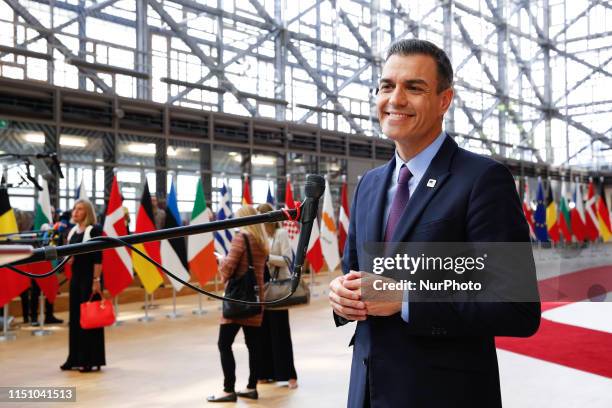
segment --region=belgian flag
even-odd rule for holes
[[[144,258],[134,251],[132,253],[132,261],[134,270],[138,275],[147,293],[153,293],[163,282],[161,273],[156,266]],[[136,219],[136,233],[150,232],[156,230],[155,226],[151,198],[147,182],[145,181],[144,189],[141,200]],[[159,241],[135,244],[134,247],[144,253],[152,259],[161,264],[160,244]]]
[[[559,222],[558,211],[556,203],[554,200],[551,183],[549,178],[548,183],[546,202],[546,221],[549,239],[554,242],[558,243],[560,239]]]
[[[18,274],[6,268],[0,268],[0,308],[29,287],[30,283],[30,279],[24,276]],[[19,233],[18,228],[14,212],[10,205],[9,197],[5,187],[0,186],[0,234],[4,234]],[[0,237],[0,246],[2,242],[6,238]]]

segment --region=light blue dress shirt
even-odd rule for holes
[[[439,150],[446,137],[444,130],[431,144],[407,162],[402,161],[396,149],[395,158],[395,168],[391,178],[391,182],[387,193],[386,202],[384,210],[384,226],[386,226],[392,202],[396,192],[398,183],[400,170],[402,166],[406,166],[412,175],[408,183],[410,198],[412,196],[419,184],[423,176],[426,172],[432,160]],[[409,314],[408,291],[404,291],[403,301],[402,305],[401,316],[405,322],[409,323]]]

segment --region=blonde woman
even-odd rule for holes
[[[288,309],[265,309],[261,333],[262,343],[259,376],[260,382],[287,381],[290,389],[297,389],[297,374],[295,369]],[[290,272],[286,261],[292,257],[292,251],[288,233],[279,222],[265,223],[265,228],[270,244],[270,254],[268,260],[268,265],[271,275],[278,269],[278,279],[281,280],[290,278]],[[273,207],[267,203],[257,206],[257,211],[262,214],[273,211]]]
[[[71,259],[72,269],[72,276],[70,281],[69,300],[69,354],[65,363],[61,366],[61,370],[70,370],[77,369],[81,372],[99,371],[101,366],[105,365],[105,349],[103,328],[95,329],[82,329],[80,325],[80,307],[81,303],[88,301],[93,293],[102,294],[101,270],[102,252],[94,252],[75,256]],[[69,244],[81,243],[102,234],[100,227],[96,224],[97,220],[92,203],[85,199],[77,199],[72,211],[72,221],[75,225],[68,235],[67,240]]]
[[[219,334],[218,343],[224,377],[224,388],[221,394],[208,397],[208,402],[234,402],[239,397],[251,399],[258,399],[257,384],[257,363],[260,351],[260,328],[263,318],[263,306],[261,312],[254,316],[236,319],[227,319],[222,317]],[[259,290],[259,298],[263,300],[264,268],[269,251],[269,246],[266,234],[261,224],[256,224],[243,227],[234,235],[228,255],[221,261],[220,270],[223,282],[227,284],[228,280],[232,277],[239,277],[246,273],[248,266],[248,258],[246,249],[247,241],[251,251],[256,280]],[[249,356],[249,377],[246,390],[239,392],[235,392],[235,361],[232,349],[232,345],[237,334],[242,327],[244,334]],[[245,205],[236,212],[236,217],[258,215],[253,206]]]

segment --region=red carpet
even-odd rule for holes
[[[554,322],[543,318],[538,332],[533,336],[526,339],[522,338],[500,337],[496,338],[496,344],[498,348],[555,363],[606,377],[612,379],[612,333],[605,332]],[[610,284],[611,267],[587,269],[569,274],[559,278],[553,278],[539,282],[540,290],[545,291],[558,288],[574,300],[582,293],[581,299],[587,299],[586,282],[595,283],[603,286],[607,292],[612,291]],[[542,304],[542,312],[564,305],[568,302],[547,302]]]

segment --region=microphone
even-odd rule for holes
[[[314,220],[316,219],[318,212],[318,207],[319,201],[325,190],[325,179],[321,175],[309,174],[306,179],[306,183],[305,188],[306,198],[301,206],[301,228],[294,263],[294,274],[292,277],[292,293],[296,290],[299,284],[302,270],[310,238]]]
[[[20,260],[30,257],[33,252],[33,247],[30,245],[0,245],[0,263],[1,265],[14,262]]]

